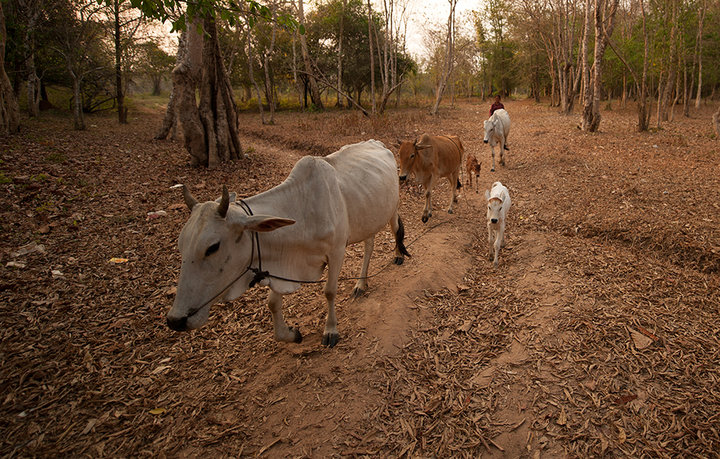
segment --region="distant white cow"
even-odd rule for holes
[[[329,307],[322,343],[332,348],[339,340],[335,310],[337,284],[347,245],[364,241],[365,249],[362,269],[353,294],[360,295],[367,286],[366,279],[375,235],[389,223],[395,236],[395,264],[402,264],[404,256],[409,256],[404,245],[404,228],[397,211],[399,199],[399,185],[394,156],[380,141],[370,140],[345,147],[326,157],[306,156],[299,160],[285,181],[274,188],[236,203],[225,187],[221,200],[200,203],[184,188],[184,198],[192,212],[178,239],[182,262],[175,301],[167,316],[168,327],[179,331],[198,328],[207,322],[210,306],[216,302],[235,300],[256,283],[270,287],[268,302],[272,314],[276,341],[299,342],[303,339],[299,330],[288,327],[282,313],[282,296],[300,289],[301,281],[317,281],[328,266],[324,292]]]
[[[500,150],[500,164],[505,166],[504,155],[504,150],[508,149],[506,146],[511,124],[509,115],[505,109],[497,109],[489,119],[484,121],[484,143],[489,143],[491,147],[492,157],[492,164],[491,171],[495,171],[495,156],[494,147],[499,144]]]
[[[488,240],[489,246],[489,255],[492,260],[495,267],[498,267],[498,260],[500,249],[505,244],[504,236],[507,214],[511,205],[511,199],[507,188],[499,182],[494,182],[490,191],[486,189],[485,196],[488,204],[487,215]]]

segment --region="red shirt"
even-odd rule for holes
[[[494,103],[493,103],[490,109],[490,115],[491,117],[495,110],[501,109],[504,109],[504,105],[500,102],[496,102]]]

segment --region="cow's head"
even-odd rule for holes
[[[252,239],[251,232],[261,232],[272,231],[284,226],[294,224],[294,220],[264,215],[248,216],[236,205],[230,205],[235,199],[235,193],[230,194],[224,186],[221,199],[200,203],[183,187],[184,200],[191,211],[190,217],[180,233],[178,245],[181,253],[182,261],[176,296],[172,307],[166,315],[168,326],[174,330],[180,331],[199,328],[206,323],[211,305],[218,301],[230,301],[242,295],[248,287],[253,275],[252,271],[246,271],[252,260]]]
[[[423,161],[421,153],[426,150],[428,151],[433,147],[428,141],[427,135],[423,135],[420,140],[399,142],[399,139],[396,144],[398,148],[398,152],[400,159],[400,173],[399,178],[401,182],[406,180],[409,175],[412,171],[416,161]]]
[[[487,144],[490,140],[494,140],[494,136],[496,125],[496,120],[493,116],[489,119],[484,121],[484,138],[483,142]],[[494,146],[494,142],[490,144]]]
[[[492,225],[497,225],[500,221],[502,215],[501,211],[503,206],[503,198],[495,196],[491,197],[490,195],[490,191],[486,189],[485,193],[485,197],[487,201],[487,222]]]

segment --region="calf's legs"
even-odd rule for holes
[[[339,340],[339,335],[337,329],[337,321],[335,307],[335,303],[337,292],[337,286],[339,275],[341,269],[345,251],[344,247],[336,254],[331,254],[328,264],[328,277],[326,282],[324,291],[328,307],[328,313],[324,332],[322,340],[322,344],[331,348],[335,346]],[[369,244],[366,239],[366,251]],[[370,244],[373,244],[374,238],[372,238]]]

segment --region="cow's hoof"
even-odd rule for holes
[[[332,333],[330,334],[324,334],[322,340],[322,345],[332,348],[338,343],[340,338],[338,334],[336,333]]]
[[[352,298],[358,298],[362,296],[365,292],[366,291],[362,289],[355,287],[357,288],[354,288],[351,294]]]
[[[429,217],[427,215],[423,215],[422,218],[422,222],[425,223],[427,222]]]
[[[395,259],[393,261],[394,264],[398,265],[402,265],[404,262],[404,258],[402,257],[395,257]]]
[[[448,209],[448,214],[452,214],[455,212],[451,209]]]
[[[298,328],[290,327],[289,326],[289,330],[294,333],[293,343],[301,343],[303,338]]]
[[[494,172],[495,170],[494,166],[492,169],[491,167],[491,172]]]

